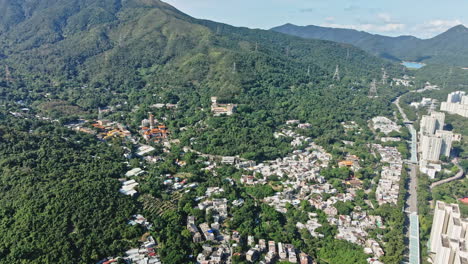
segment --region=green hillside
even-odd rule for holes
[[[271,32],[238,28],[207,21],[196,20],[159,1],[154,0],[108,1],[59,0],[55,1],[15,1],[5,0],[0,3],[0,9],[9,14],[2,17],[0,39],[1,65],[8,65],[13,75],[28,79],[40,79],[57,87],[72,83],[82,83],[97,87],[110,87],[114,90],[143,87],[147,85],[164,83],[181,84],[196,82],[216,91],[229,89],[238,93],[245,82],[261,79],[269,72],[273,72],[281,78],[296,79],[300,76],[305,76],[310,65],[314,80],[329,76],[338,64],[345,65],[350,76],[370,76],[374,70],[379,71],[382,65],[393,67],[388,64],[359,50],[346,45],[322,41],[308,41]],[[232,71],[233,63],[237,63],[238,75],[233,77]]]
[[[370,82],[381,77],[383,67],[391,77],[403,75],[406,71],[401,66],[371,55],[351,45],[319,40],[308,40],[270,31],[246,29],[193,18],[160,1],[150,0],[0,0],[0,107],[4,112],[30,110],[26,118],[0,115],[1,186],[0,211],[0,236],[0,263],[91,263],[110,255],[119,255],[134,244],[140,232],[125,223],[140,204],[118,194],[118,179],[125,170],[121,142],[105,144],[88,135],[76,134],[61,126],[80,117],[96,119],[98,107],[110,106],[117,109],[104,117],[125,124],[134,133],[149,112],[168,117],[166,121],[174,139],[180,139],[181,146],[189,146],[195,140],[194,149],[211,154],[237,155],[258,161],[277,158],[290,151],[290,143],[285,139],[275,139],[272,134],[289,119],[299,119],[312,125],[306,133],[318,143],[328,147],[346,137],[341,122],[352,120],[365,127],[371,116],[393,114],[391,100],[405,88],[382,84],[378,86],[379,98],[368,98]],[[167,230],[160,235],[161,255],[166,263],[186,263],[189,253],[181,231],[186,224],[178,212],[170,212],[178,215],[176,222],[170,217],[153,219],[158,230]],[[237,113],[228,117],[215,117],[209,112],[210,96],[218,96],[221,100],[238,104]],[[173,172],[182,150],[175,148],[175,156],[153,171],[154,177]],[[160,193],[163,187],[156,181],[143,185],[146,192],[169,200],[168,196]],[[178,103],[178,109],[157,111],[149,106],[157,103]],[[37,115],[59,120],[53,124],[36,120]],[[201,180],[208,176],[199,168],[191,168]],[[340,70],[340,81],[332,78],[337,65]],[[221,185],[221,178],[209,177],[213,181]],[[129,162],[139,165],[138,159]]]
[[[468,29],[462,25],[457,26],[433,38],[427,39],[421,39],[410,36],[390,37],[349,29],[330,28],[315,26],[305,26],[303,27],[290,24],[272,28],[273,31],[309,39],[318,39],[334,41],[353,45],[383,58],[399,61],[413,61],[424,62],[434,64],[440,64],[466,67],[468,64],[468,51],[465,44],[468,39]]]
[[[331,134],[341,134],[339,123],[351,119],[364,121],[377,114],[389,113],[391,109],[390,99],[402,90],[382,85],[379,89],[380,98],[376,99],[367,98],[370,82],[381,77],[384,67],[390,76],[401,76],[405,70],[400,66],[373,56],[350,45],[320,40],[308,40],[270,31],[234,27],[210,21],[195,19],[160,1],[155,0],[105,1],[64,0],[46,1],[21,1],[3,0],[0,8],[20,15],[3,17],[0,38],[0,50],[3,54],[0,60],[0,87],[5,103],[22,100],[40,111],[46,105],[62,105],[62,112],[52,108],[42,112],[55,118],[95,114],[97,107],[112,105],[124,105],[121,117],[127,123],[135,122],[129,114],[134,106],[142,107],[140,113],[151,111],[149,105],[166,100],[180,103],[182,112],[174,124],[175,128],[193,124],[206,117],[195,114],[200,107],[209,107],[209,96],[218,96],[222,100],[240,104],[239,115],[226,123],[217,122],[204,136],[211,139],[203,149],[217,154],[242,155],[246,153],[259,159],[272,158],[279,154],[273,150],[282,144],[272,139],[274,129],[288,119],[297,118],[314,124],[314,135],[319,136],[326,130]],[[340,82],[334,81],[332,77],[337,65],[340,69]],[[245,145],[239,144],[238,138],[245,133]],[[253,134],[254,128],[263,132]],[[184,136],[189,139],[190,129]],[[244,122],[239,122],[234,119],[239,117]]]

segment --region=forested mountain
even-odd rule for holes
[[[468,66],[468,48],[464,44],[468,39],[468,29],[462,25],[456,26],[437,36],[429,39],[421,39],[411,36],[390,37],[349,29],[331,28],[315,26],[298,26],[290,24],[287,24],[270,29],[274,31],[309,39],[318,39],[327,40],[350,44],[363,49],[375,55],[385,58],[398,61],[405,60],[441,64],[461,66]]]
[[[47,111],[48,115],[54,112],[56,118],[73,113],[77,116],[88,114],[100,107],[111,105],[124,105],[130,113],[133,107],[149,106],[159,101],[179,102],[185,115],[174,122],[181,126],[199,122],[194,119],[197,107],[209,107],[209,96],[218,96],[222,100],[240,104],[238,117],[249,123],[248,128],[236,121],[226,123],[216,122],[208,134],[211,142],[220,142],[212,151],[219,154],[240,155],[247,152],[273,153],[274,141],[268,139],[273,133],[274,127],[293,117],[317,124],[317,136],[326,130],[340,127],[339,123],[352,118],[364,120],[390,109],[389,99],[399,92],[399,88],[382,85],[379,89],[380,98],[374,100],[367,98],[370,82],[382,76],[382,67],[391,76],[403,75],[404,70],[401,66],[371,55],[351,45],[321,40],[308,40],[270,31],[234,27],[224,24],[193,18],[158,0],[108,0],[104,1],[90,0],[16,1],[2,0],[0,8],[5,14],[1,19],[0,50],[0,90],[6,103],[21,100],[40,109],[46,108],[41,102],[59,100],[59,105],[74,111]],[[239,145],[236,138],[244,133],[250,142],[264,142],[268,147],[263,150],[254,144]],[[331,79],[338,65],[340,81]],[[220,126],[228,126],[238,133],[230,133]],[[263,133],[251,133],[254,127]]]
[[[307,134],[320,144],[330,147],[345,135],[341,121],[355,121],[365,127],[369,118],[379,114],[388,115],[392,113],[391,99],[406,88],[382,84],[378,86],[379,98],[368,98],[370,81],[381,78],[383,68],[391,77],[403,75],[406,71],[400,65],[378,58],[348,44],[319,40],[309,40],[271,31],[238,28],[210,21],[195,19],[158,0],[0,0],[0,151],[1,155],[0,186],[0,263],[93,263],[106,256],[121,254],[137,241],[138,230],[127,225],[128,218],[142,205],[118,193],[120,183],[116,180],[128,169],[124,164],[122,142],[100,142],[94,137],[73,132],[61,126],[68,121],[81,117],[96,120],[98,107],[115,108],[104,118],[124,124],[139,139],[138,127],[150,111],[166,122],[173,138],[179,140],[181,146],[191,146],[196,150],[211,154],[238,156],[258,161],[277,158],[289,151],[291,144],[285,139],[273,137],[274,132],[289,119],[299,119],[312,125]],[[157,235],[164,263],[183,263],[190,253],[189,240],[182,239],[186,215],[174,209],[162,217],[152,216],[158,230],[169,230]],[[159,176],[177,172],[175,162],[183,150],[174,148],[175,157],[154,169],[142,191],[168,200]],[[239,104],[233,116],[214,117],[210,112],[210,96],[219,96],[220,100]],[[222,178],[208,176],[196,165],[190,172],[221,184]],[[177,103],[176,110],[150,108],[157,103]],[[46,123],[37,120],[38,116],[50,120],[57,119],[61,122]],[[338,65],[340,78],[332,78]],[[194,194],[187,209],[194,208]],[[9,113],[22,112],[13,118]],[[140,159],[135,159],[133,163],[140,165]]]
[[[85,83],[95,87],[140,88],[153,83],[175,83],[202,82],[211,89],[234,93],[239,92],[245,83],[264,78],[264,74],[273,72],[282,78],[304,78],[310,65],[314,80],[329,76],[338,64],[346,66],[351,76],[368,76],[375,68],[379,69],[385,63],[351,46],[322,41],[308,41],[267,31],[237,28],[222,24],[194,19],[157,0],[132,0],[128,1],[112,0],[101,1],[91,0],[17,1],[5,0],[0,3],[0,9],[3,13],[0,22],[0,64],[8,65],[13,78],[18,75],[42,79],[58,87],[73,80],[78,83]],[[233,74],[234,62],[237,74]]]

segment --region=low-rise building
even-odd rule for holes
[[[120,190],[118,191],[121,193],[125,195],[134,196],[139,192],[135,189],[140,184],[134,180],[130,180],[128,181],[124,181]]]
[[[211,112],[215,115],[213,116],[218,116],[225,115],[229,116],[233,114],[235,109],[236,109],[237,105],[233,104],[222,104],[218,103],[217,98],[218,97],[211,97],[211,103],[212,101],[211,108]]]
[[[274,255],[276,255],[276,246],[275,241],[269,241],[268,244],[268,252]]]
[[[376,130],[378,130],[383,133],[388,134],[393,131],[399,132],[401,130],[401,126],[398,125],[387,117],[379,116],[372,119],[373,127]]]
[[[278,244],[278,254],[280,259],[283,260],[287,260],[288,257],[286,249],[282,243],[280,241]]]
[[[199,225],[202,232],[205,237],[205,239],[209,241],[213,241],[215,240],[215,236],[213,230],[209,227],[208,223],[203,223]]]
[[[259,253],[256,249],[252,248],[246,253],[246,260],[250,262],[253,262],[257,260],[258,258]]]
[[[306,253],[302,252],[301,252],[299,256],[300,258],[300,264],[310,264],[311,260],[310,262],[310,258]]]

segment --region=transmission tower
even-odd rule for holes
[[[236,73],[237,71],[237,66],[235,61],[233,64],[233,73]]]
[[[346,60],[349,60],[350,54],[349,48],[348,47],[347,52]]]
[[[287,48],[286,46],[286,56],[289,57],[290,49],[289,45]]]
[[[98,108],[98,120],[102,120],[102,112],[99,106]]]
[[[308,66],[307,75],[308,76],[310,76],[310,66]]]
[[[334,74],[333,76],[333,80],[340,81],[341,77],[340,79],[339,65],[336,65],[336,69]]]
[[[374,79],[371,84],[370,88],[369,95],[370,98],[377,97],[377,84],[376,79]]]
[[[5,69],[5,78],[6,82],[10,82],[12,81],[11,74],[8,64],[7,66],[6,64]]]
[[[255,52],[258,52],[258,42],[256,42],[255,45]]]
[[[443,89],[447,88],[446,87],[446,85],[450,78],[453,72],[453,68],[451,67],[450,67],[447,77],[444,82],[443,85]]]
[[[382,76],[382,84],[385,85],[386,85],[388,76],[386,71],[385,68],[382,68],[382,73],[383,71]]]
[[[118,47],[120,47],[120,49],[123,45],[123,38],[122,33],[119,34]]]

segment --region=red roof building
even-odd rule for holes
[[[464,198],[459,199],[459,201],[465,204],[468,204],[468,197],[464,197]]]

